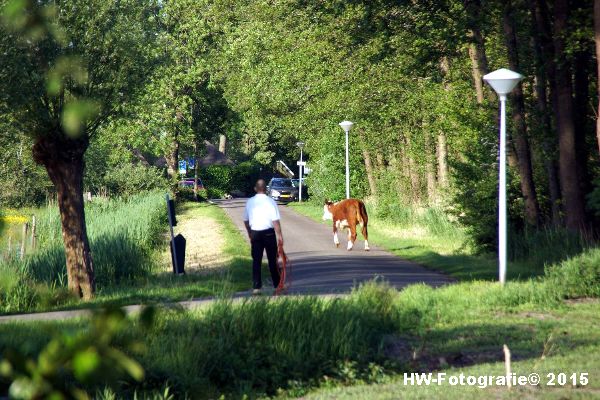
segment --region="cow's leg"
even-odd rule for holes
[[[362,227],[362,234],[365,240],[365,251],[369,251],[370,250],[368,242],[368,233],[366,224],[365,223]]]
[[[348,245],[347,249],[348,251],[352,250],[354,242],[355,242],[357,236],[356,231],[356,226],[349,226],[348,229]]]
[[[334,244],[337,246],[335,247],[339,247],[340,243],[337,232],[337,226],[335,220],[333,223],[334,242]]]

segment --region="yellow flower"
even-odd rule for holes
[[[4,221],[6,223],[10,224],[14,224],[25,223],[29,221],[29,218],[25,216],[21,215],[3,215],[5,216],[0,216],[0,220]]]

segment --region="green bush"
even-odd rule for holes
[[[168,186],[168,182],[160,169],[153,167],[147,167],[141,164],[129,164],[125,165],[121,165],[108,169],[104,177],[104,182],[105,186],[112,195],[117,196],[130,196],[142,192],[160,189],[167,190]]]
[[[558,264],[554,264],[546,269],[546,283],[551,291],[557,293],[560,297],[565,298],[600,297],[600,248],[596,248]]]
[[[234,191],[240,191],[248,196],[253,193],[254,184],[259,177],[260,173],[260,164],[253,161],[245,161],[233,166],[222,166],[216,165],[201,169],[200,174],[208,193],[207,194],[209,198],[221,198],[225,195]]]
[[[31,151],[27,150],[27,146],[31,145],[28,139],[20,150],[14,146],[0,149],[0,204],[4,207],[12,207],[16,208],[28,206],[38,206],[44,204],[47,200],[54,192],[54,188],[44,168],[36,164],[31,157]]]

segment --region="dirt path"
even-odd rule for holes
[[[205,273],[222,267],[228,265],[230,258],[223,250],[225,245],[225,240],[222,227],[220,223],[206,213],[203,209],[192,206],[185,206],[177,216],[178,223],[174,230],[175,235],[180,233],[186,238],[185,267],[186,273]],[[163,255],[165,270],[171,270],[172,266],[170,253],[167,249]]]

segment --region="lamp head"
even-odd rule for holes
[[[352,128],[353,126],[353,122],[345,120],[346,121],[342,121],[339,125],[345,132],[349,132]]]
[[[498,95],[506,95],[512,91],[519,82],[523,79],[523,75],[513,71],[503,68],[487,74],[482,79],[487,82],[494,90]]]
[[[305,143],[300,141],[301,142],[297,142],[296,144],[298,148],[299,147],[301,150],[305,145]]]

